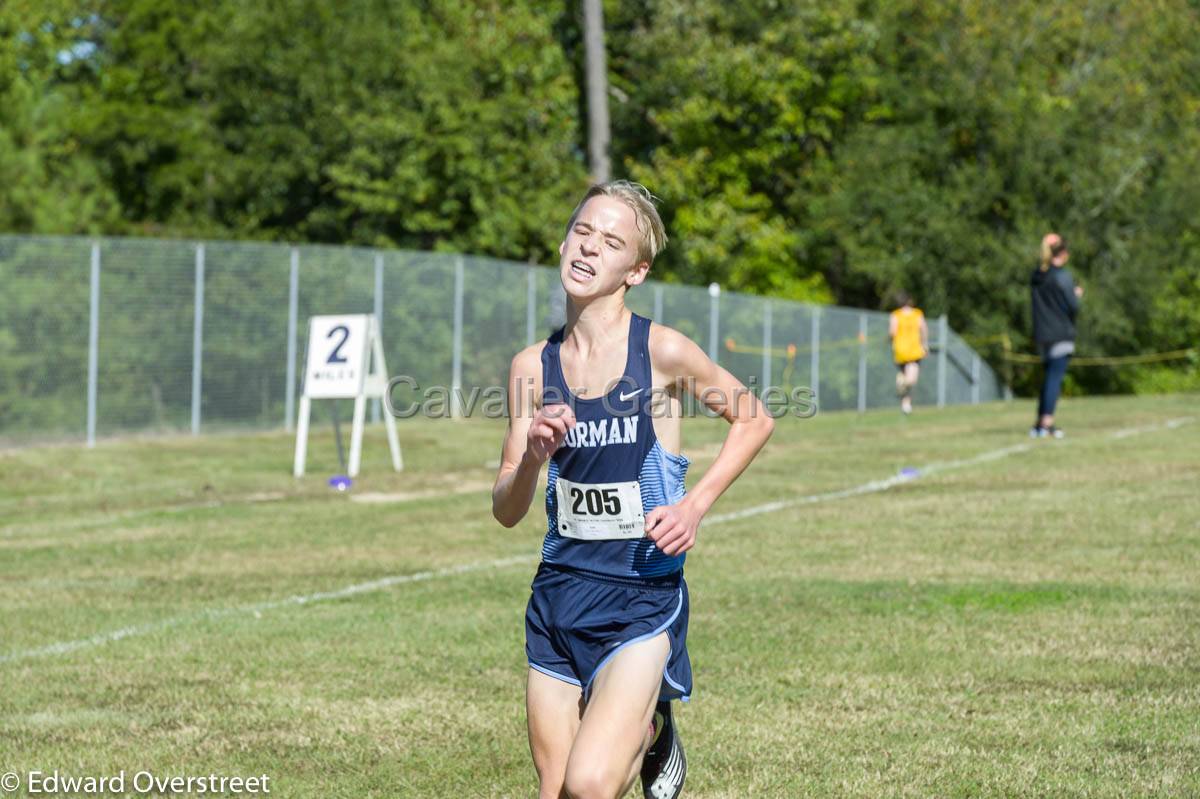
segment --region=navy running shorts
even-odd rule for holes
[[[692,689],[692,674],[686,644],[689,611],[688,590],[681,571],[669,576],[635,580],[563,568],[542,563],[533,581],[526,613],[526,652],[530,667],[550,676],[581,687],[586,702],[594,678],[613,656],[626,646],[667,632],[670,650],[662,681],[660,699],[689,699]]]

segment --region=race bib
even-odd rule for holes
[[[576,483],[560,478],[556,482],[558,532],[563,537],[586,540],[635,539],[645,537],[644,514],[638,481],[607,483]]]

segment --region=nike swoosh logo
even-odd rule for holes
[[[628,394],[621,392],[619,396],[621,402],[626,401],[630,399],[640,393],[641,393],[642,389],[638,389]]]

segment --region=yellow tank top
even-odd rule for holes
[[[927,354],[921,344],[920,325],[924,317],[923,312],[915,308],[902,307],[892,312],[891,316],[895,321],[896,332],[892,342],[895,362],[901,364],[919,360]]]

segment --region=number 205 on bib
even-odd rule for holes
[[[639,484],[635,481],[608,483],[578,483],[559,478],[556,483],[558,531],[562,537],[588,540],[630,539],[643,538],[645,520]]]

